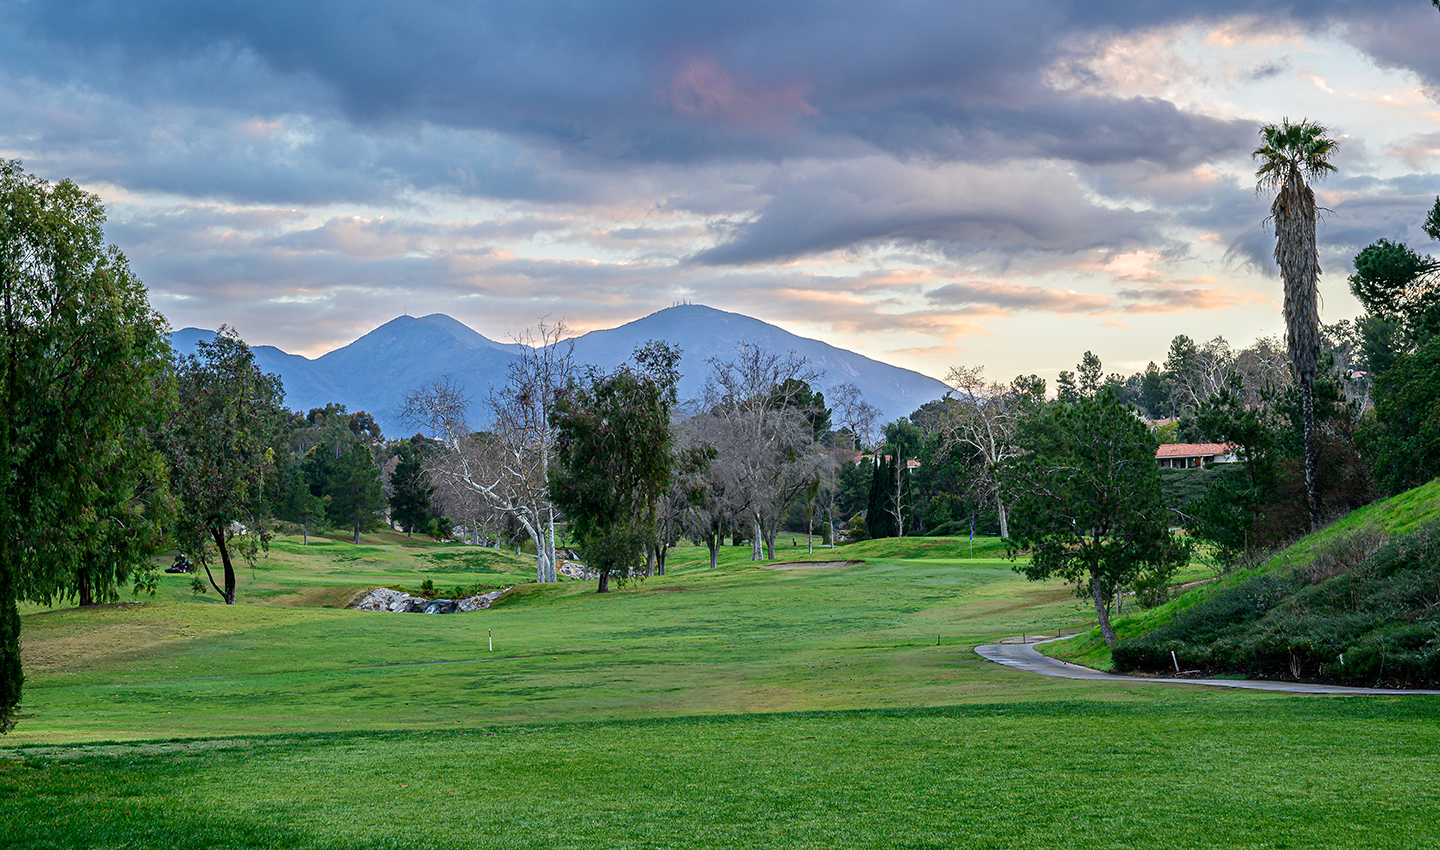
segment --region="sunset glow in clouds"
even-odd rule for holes
[[[1161,358],[1175,333],[1242,344],[1280,330],[1279,293],[1250,159],[1260,122],[1307,118],[1326,124],[1340,141],[1337,174],[1320,185],[1324,321],[1355,315],[1344,279],[1355,251],[1382,236],[1437,254],[1418,226],[1440,189],[1440,11],[1426,0],[1367,3],[1105,3],[715,4],[383,3],[31,2],[0,19],[0,154],[51,180],[70,176],[109,204],[108,237],[125,251],[173,326],[234,324],[248,341],[317,356],[402,313],[445,312],[498,340],[548,314],[580,331],[618,325],[684,299],[742,313],[938,377],[952,364],[983,364],[994,378],[1071,368],[1088,348],[1116,372]]]

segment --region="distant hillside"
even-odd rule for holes
[[[593,364],[609,369],[627,360],[635,349],[651,340],[662,340],[679,346],[683,351],[680,390],[681,398],[698,397],[710,369],[709,358],[727,359],[734,355],[737,343],[745,342],[778,352],[794,351],[825,374],[819,383],[829,397],[831,388],[846,382],[858,385],[867,401],[881,411],[884,422],[908,415],[923,404],[943,396],[948,387],[936,379],[815,340],[801,337],[756,319],[700,305],[681,305],[660,311],[616,328],[591,332],[574,340],[576,362]]]
[[[414,432],[399,422],[399,410],[406,393],[445,374],[452,375],[471,398],[469,416],[472,427],[483,427],[489,417],[484,404],[492,388],[505,381],[510,363],[518,356],[519,346],[492,341],[447,315],[434,314],[420,318],[400,316],[344,347],[312,360],[265,345],[253,348],[261,369],[281,376],[289,408],[303,410],[334,402],[371,413],[388,436],[399,436]],[[803,338],[753,318],[697,305],[684,305],[666,309],[617,328],[591,332],[573,340],[575,362],[609,369],[627,360],[635,349],[651,340],[663,340],[683,348],[681,398],[698,396],[709,369],[707,359],[730,357],[740,341],[781,352],[793,350],[825,373],[820,385],[827,393],[839,383],[854,383],[889,422],[944,394],[948,387],[937,380],[817,341]],[[172,334],[172,346],[180,353],[192,352],[197,342],[214,333],[188,327]]]
[[[259,367],[282,378],[288,407],[302,411],[337,401],[352,411],[365,410],[372,414],[387,436],[402,436],[415,432],[401,423],[398,413],[408,392],[446,374],[451,375],[465,389],[471,400],[469,417],[473,425],[482,425],[488,418],[484,404],[492,385],[505,381],[509,365],[517,356],[517,348],[490,340],[448,316],[435,314],[421,318],[398,317],[350,344],[312,360],[265,345],[253,348]],[[172,347],[180,353],[191,353],[199,340],[213,335],[212,331],[188,328],[172,333]]]

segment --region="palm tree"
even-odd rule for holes
[[[1251,155],[1262,163],[1256,173],[1258,190],[1276,190],[1270,213],[1276,236],[1274,256],[1284,281],[1284,313],[1289,354],[1297,383],[1301,391],[1304,434],[1304,469],[1307,507],[1313,529],[1319,523],[1319,505],[1316,487],[1316,454],[1313,401],[1315,375],[1320,355],[1317,283],[1320,274],[1315,237],[1317,210],[1314,194],[1307,182],[1336,169],[1329,160],[1339,146],[1325,126],[1303,119],[1297,124],[1285,119],[1279,124],[1264,124],[1260,130],[1262,143]]]

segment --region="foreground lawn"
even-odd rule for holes
[[[491,572],[513,584],[526,563],[493,553],[457,566],[425,548],[375,541],[364,554],[340,544],[283,549],[242,581],[240,606],[189,597],[179,576],[152,602],[30,613],[22,624],[27,683],[20,724],[0,749],[0,847],[408,848],[413,847],[1411,847],[1440,845],[1437,797],[1440,698],[1323,698],[1051,679],[986,662],[972,646],[1010,635],[1085,629],[1094,613],[1062,584],[1025,582],[989,542],[911,540],[805,552],[802,541],[781,557],[834,563],[756,565],[730,546],[714,570],[701,549],[677,552],[669,574],[596,596],[593,583],[519,584],[490,611],[441,616],[362,613],[331,607],[334,598],[375,583],[415,586],[425,577]]]
[[[1085,848],[1212,847],[1412,848],[1440,844],[1440,768],[1433,756],[1440,742],[1433,703],[1402,698],[1320,699],[1174,691],[1160,699],[999,701],[962,708],[734,716],[462,728],[430,733],[360,733],[98,746],[21,748],[0,759],[0,844],[21,847],[330,848],[849,847]]]

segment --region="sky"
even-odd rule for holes
[[[172,327],[233,325],[246,340],[315,358],[402,314],[446,313],[501,342],[548,316],[577,332],[612,327],[681,302],[708,304],[940,378],[954,365],[983,365],[991,379],[1071,370],[1088,349],[1121,374],[1161,360],[1175,334],[1242,344],[1283,331],[1266,196],[1255,191],[1253,152],[1261,123],[1306,118],[1325,124],[1339,143],[1336,173],[1319,184],[1323,322],[1358,314],[1345,280],[1354,253],[1381,236],[1440,254],[1419,227],[1440,190],[1440,13],[1430,0],[1157,3],[1127,0],[832,2],[633,3],[278,0],[8,0],[0,17],[0,155],[51,181],[69,177],[107,204],[106,238],[122,249]]]

